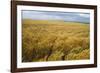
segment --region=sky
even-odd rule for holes
[[[70,21],[77,22],[90,23],[90,14],[89,13],[85,13],[73,12],[63,12],[49,11],[40,11],[30,10],[32,11],[28,10],[23,10],[22,13],[22,19],[27,19],[40,20],[57,20]]]

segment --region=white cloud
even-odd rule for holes
[[[90,16],[89,14],[81,14],[83,13],[79,14],[79,16],[87,18],[91,17]]]

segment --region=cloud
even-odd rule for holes
[[[90,18],[90,14],[84,13],[68,12],[60,12],[46,11],[22,11],[22,19],[26,19],[24,18],[28,19],[41,20],[58,20],[69,21],[82,22],[89,22]]]
[[[89,14],[80,13],[79,16],[87,18],[91,17],[90,16]]]

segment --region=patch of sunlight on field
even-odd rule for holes
[[[89,43],[90,38],[89,37],[89,33],[90,29],[89,28],[89,24],[80,23],[74,22],[55,21],[51,20],[52,21],[46,20],[34,20],[24,19],[26,20],[22,20],[22,51],[22,61],[24,62],[47,61],[52,61],[69,60],[76,60],[89,59],[90,57],[89,51],[90,45],[90,41]]]

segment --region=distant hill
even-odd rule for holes
[[[76,24],[74,23],[79,24],[90,24],[86,22],[79,22],[69,21],[57,20],[37,20],[27,19],[23,19],[22,22],[24,24],[35,24],[33,23],[38,24],[63,24],[61,23],[66,24],[70,23],[68,24],[72,23],[71,24],[73,23]]]

